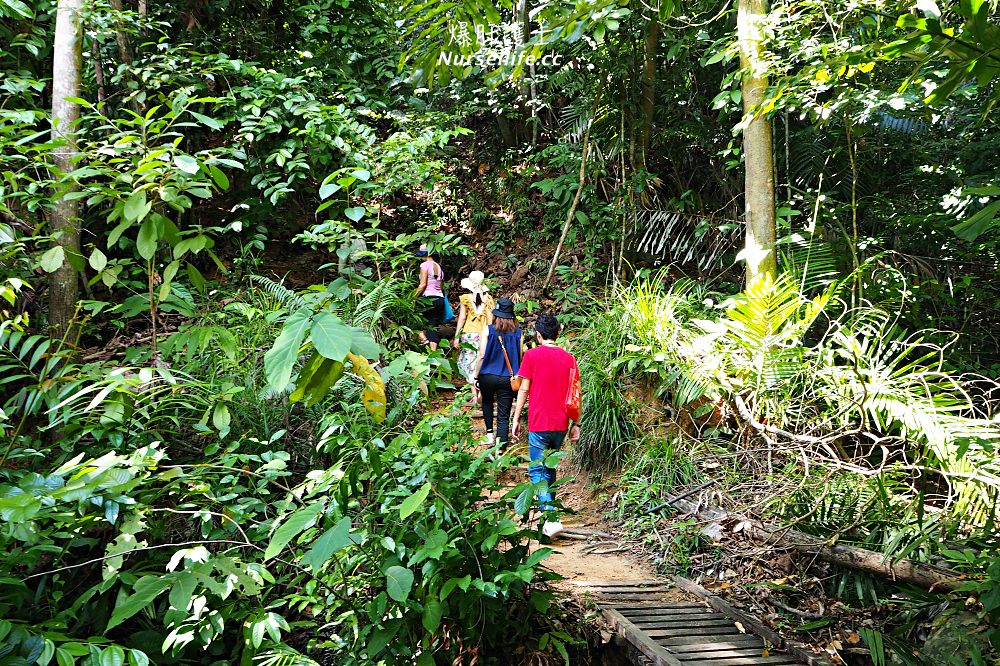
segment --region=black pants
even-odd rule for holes
[[[441,337],[438,328],[442,325],[444,316],[444,298],[440,296],[429,296],[424,298],[424,315],[427,322],[427,328],[424,332],[426,337],[429,342],[440,343]]]
[[[496,402],[497,420],[495,435],[498,442],[508,442],[509,438],[512,407],[516,395],[510,385],[510,375],[479,374],[479,385],[482,395],[483,414],[487,432],[493,432],[494,401]]]

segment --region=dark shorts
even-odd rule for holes
[[[424,311],[424,316],[427,322],[427,327],[424,332],[429,342],[440,343],[441,339],[441,335],[437,329],[443,324],[444,314],[444,297],[440,296],[429,296],[423,297]]]

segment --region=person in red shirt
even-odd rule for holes
[[[546,313],[539,316],[534,327],[539,346],[525,352],[518,373],[522,379],[515,410],[512,436],[516,440],[520,433],[520,419],[526,399],[528,402],[529,476],[533,484],[545,483],[537,494],[540,508],[544,511],[552,509],[553,492],[548,488],[556,480],[556,469],[545,466],[544,461],[547,452],[558,450],[569,432],[571,442],[579,439],[579,426],[571,423],[566,413],[566,398],[569,388],[571,368],[579,370],[574,356],[556,344],[561,326],[554,315]],[[550,537],[562,531],[563,527],[560,521],[544,521],[542,533]]]

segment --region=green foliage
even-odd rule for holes
[[[774,281],[760,280],[743,292],[722,301],[682,282],[663,288],[654,280],[641,280],[619,290],[609,316],[593,317],[592,333],[621,351],[606,366],[613,369],[606,386],[617,386],[619,399],[624,399],[624,378],[638,373],[680,409],[680,423],[690,422],[706,436],[718,436],[734,431],[763,440],[771,448],[787,440],[802,453],[783,460],[783,476],[802,474],[801,463],[829,470],[824,476],[811,472],[793,494],[772,499],[770,510],[810,531],[863,545],[890,556],[926,560],[941,552],[941,542],[961,534],[988,535],[996,521],[993,498],[1000,490],[993,452],[998,435],[995,422],[979,416],[971,387],[950,370],[946,348],[930,342],[932,332],[912,334],[902,329],[891,315],[869,304],[852,310],[837,298],[847,281],[835,281],[811,298],[801,291],[802,278],[785,274]],[[685,450],[649,443],[626,463],[619,506],[624,516],[665,496],[673,486],[691,485],[697,479]],[[874,602],[878,592],[855,575],[840,580],[858,590],[840,590],[840,594]],[[946,494],[924,479],[920,470],[931,470],[952,489]],[[657,451],[675,452],[658,461]]]
[[[247,318],[222,334],[211,324],[192,325],[164,346],[175,363],[191,357],[185,370],[84,366],[47,352],[49,339],[4,331],[4,356],[18,372],[7,385],[23,387],[4,408],[14,416],[47,414],[49,424],[60,429],[63,450],[47,449],[31,436],[38,426],[27,419],[4,457],[0,502],[6,528],[0,536],[0,608],[14,649],[29,656],[40,646],[66,664],[89,658],[128,658],[135,665],[209,654],[220,659],[308,661],[311,651],[331,650],[339,663],[367,663],[376,658],[414,660],[437,653],[449,661],[461,655],[462,645],[500,651],[525,639],[531,615],[547,607],[549,593],[530,586],[545,577],[539,568],[549,549],[528,551],[529,528],[516,517],[530,508],[516,502],[530,484],[507,490],[502,479],[514,460],[476,451],[466,418],[434,415],[405,429],[400,427],[411,412],[394,398],[390,410],[374,408],[368,392],[383,381],[364,358],[342,348],[343,322],[328,310],[286,310],[273,302],[261,310],[246,302],[230,302],[230,315]],[[236,357],[247,335],[286,335],[295,316],[317,353],[343,353],[357,379],[340,378],[321,399],[326,416],[314,426],[318,453],[285,451],[286,429],[255,437],[267,424],[270,398],[213,377],[217,367],[263,384],[266,373],[247,371]],[[216,344],[235,353],[204,365],[190,352]],[[284,644],[294,631],[314,632],[304,654]],[[57,383],[38,376],[46,362],[59,371]],[[306,303],[343,303],[327,295],[305,294]],[[312,429],[304,413],[288,425],[301,433]],[[108,445],[124,452],[87,455]],[[558,639],[554,651],[571,641]]]

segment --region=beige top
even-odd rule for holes
[[[466,307],[466,317],[462,332],[466,334],[478,334],[494,321],[492,311],[495,306],[494,299],[488,294],[483,294],[482,303],[478,312],[475,305],[473,294],[467,293],[460,296],[460,303]]]

